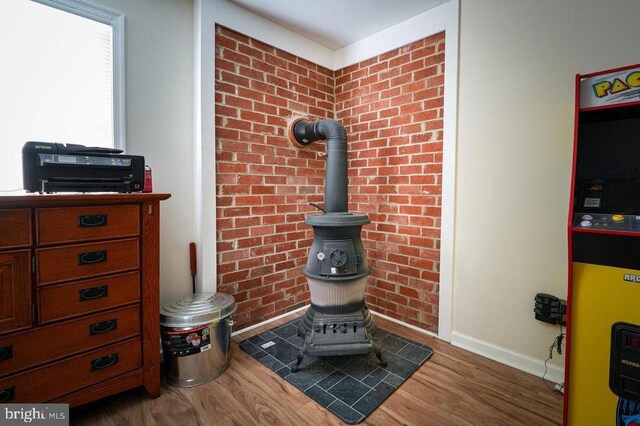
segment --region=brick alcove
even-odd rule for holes
[[[216,26],[216,173],[218,290],[234,295],[239,306],[234,322],[241,328],[284,313],[309,303],[309,292],[302,271],[313,235],[312,230],[303,223],[305,216],[316,211],[308,203],[322,203],[324,188],[324,142],[300,149],[290,145],[285,136],[286,124],[292,117],[333,118],[341,121],[347,131],[349,142],[349,210],[367,213],[373,223],[364,227],[363,239],[373,271],[365,299],[370,309],[437,333],[442,162],[444,71],[444,33],[437,34],[337,71],[332,71],[221,26]]]

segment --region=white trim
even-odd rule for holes
[[[226,0],[213,0],[215,4],[215,23],[229,28],[262,42],[273,46],[314,63],[333,70],[333,63],[334,53],[331,49],[281,26]]]
[[[125,72],[125,18],[123,14],[120,15],[111,21],[112,31],[113,79],[113,106],[114,146],[119,149],[126,150],[126,113]]]
[[[439,336],[432,332],[407,323],[380,313],[370,310],[370,313],[374,315],[395,323],[396,323],[405,327],[433,337],[438,338]]]
[[[250,326],[232,333],[231,337],[239,335],[265,325],[286,317],[308,308],[311,305],[306,305],[286,313],[264,321]]]
[[[101,6],[81,0],[32,0],[32,1],[79,16],[108,25],[112,27],[113,105],[113,119],[114,147],[126,150],[126,125],[125,102],[125,18],[123,14]]]
[[[215,165],[215,84],[215,25],[208,20],[214,15],[214,6],[212,0],[196,0],[194,4],[194,198],[195,216],[194,220],[198,268],[196,290],[202,292],[215,292],[217,288],[216,235],[216,205],[215,190],[216,186]]]
[[[384,53],[445,30],[445,18],[448,6],[443,4],[399,23],[363,39],[357,41],[335,51],[334,53],[333,70],[337,70]]]
[[[445,63],[443,141],[441,217],[440,258],[439,310],[438,319],[438,336],[445,341],[450,341],[453,321],[453,304],[455,221],[455,207],[457,163],[458,71],[459,25],[459,0],[452,0],[444,5],[446,9],[445,20]]]
[[[541,377],[544,373],[544,362],[509,350],[481,340],[453,331],[451,335],[451,344],[455,346],[501,363],[536,376]],[[547,370],[546,379],[556,383],[564,383],[564,368],[548,363]]]
[[[32,1],[83,17],[108,25],[112,25],[113,20],[121,16],[122,14],[101,6],[81,0],[32,0]]]

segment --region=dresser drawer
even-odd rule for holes
[[[20,250],[0,252],[0,333],[6,333],[15,331],[19,329],[28,327],[32,325],[32,293],[30,264],[32,255],[30,250]]]
[[[42,327],[8,337],[0,338],[0,376],[9,374],[16,371],[62,357],[103,346],[114,342],[139,335],[140,331],[140,323],[139,306],[135,305],[127,308],[118,309],[46,327]]]
[[[0,403],[8,402],[15,403],[39,401],[47,401],[79,389],[113,377],[141,366],[141,344],[139,339],[133,339],[81,355],[69,359],[14,375],[0,380]]]
[[[133,302],[140,301],[140,284],[138,271],[112,276],[64,284],[41,287],[38,291],[39,308],[39,318],[41,324],[49,323],[53,321],[110,308]]]
[[[37,249],[37,269],[38,285],[45,285],[75,279],[120,272],[139,268],[139,250],[138,239],[123,240],[41,249]]]
[[[29,209],[4,209],[0,211],[0,248],[28,246],[31,244],[31,235],[30,216]]]
[[[139,212],[137,204],[117,206],[97,206],[70,208],[42,208],[36,210],[36,236],[38,244],[43,244],[75,242],[108,238],[119,238],[139,235]]]

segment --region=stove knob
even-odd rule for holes
[[[588,227],[592,225],[593,224],[589,221],[585,220],[580,222],[580,225],[584,227]]]
[[[593,219],[594,218],[590,215],[586,214],[582,216],[582,219],[585,220],[589,221]]]
[[[320,261],[323,261],[325,258],[325,254],[323,252],[319,252],[317,255],[317,259]]]

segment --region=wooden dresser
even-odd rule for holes
[[[144,386],[152,398],[160,395],[159,299],[159,202],[168,198],[169,194],[109,194],[33,195],[0,196],[0,403],[43,402],[68,403],[75,406],[135,387]]]

